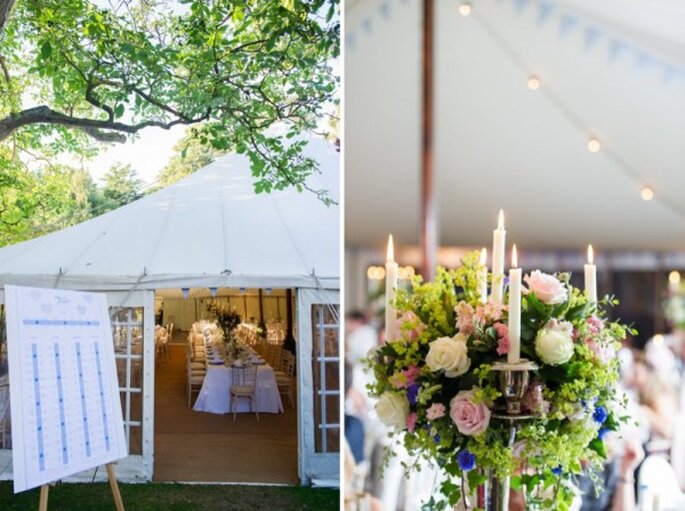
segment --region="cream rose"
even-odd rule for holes
[[[552,275],[546,274],[538,270],[534,270],[530,275],[526,275],[524,279],[528,286],[528,291],[532,292],[540,301],[546,304],[557,304],[565,302],[568,297],[568,292],[565,286],[557,278]]]
[[[552,365],[559,365],[565,363],[572,357],[574,350],[574,345],[572,337],[573,326],[570,322],[564,321],[558,322],[555,318],[546,323],[536,336],[535,345],[536,352],[541,359],[547,364]]]
[[[429,351],[426,357],[426,365],[434,372],[444,370],[446,376],[452,378],[463,374],[470,368],[470,360],[467,355],[467,348],[466,343],[467,335],[460,333],[451,338],[447,337],[442,337],[430,343]]]
[[[386,426],[398,429],[402,429],[406,428],[407,420],[410,405],[404,393],[387,391],[381,395],[375,407],[378,417]]]

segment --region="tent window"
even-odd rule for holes
[[[315,453],[338,453],[340,446],[340,417],[339,413],[340,397],[339,370],[340,363],[339,340],[339,326],[336,320],[339,309],[339,305],[313,304],[312,309],[313,347],[312,369],[313,379],[315,430]]]
[[[113,333],[115,356],[126,437],[130,454],[142,454],[142,406],[143,372],[143,309],[139,307],[111,307],[110,311]]]

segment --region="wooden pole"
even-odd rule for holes
[[[433,148],[434,102],[434,53],[433,49],[434,37],[434,0],[423,0],[423,32],[422,36],[423,48],[422,89],[422,138],[421,173],[422,178],[421,213],[422,217],[421,232],[422,258],[422,274],[427,281],[433,278],[436,263],[437,245],[437,231],[436,208],[434,198]]]
[[[39,507],[39,511],[47,511],[48,507],[48,499],[49,485],[45,484],[41,486],[40,492]]]
[[[125,511],[123,502],[118,485],[115,473],[114,466],[112,463],[107,463],[106,467],[108,478],[117,511]]]
[[[264,322],[263,303],[263,289],[259,287],[259,319],[260,323]]]

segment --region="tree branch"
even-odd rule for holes
[[[52,124],[81,129],[97,140],[105,142],[123,142],[127,139],[124,134],[134,134],[147,127],[158,127],[164,129],[169,129],[176,125],[183,124],[188,125],[208,120],[209,114],[191,119],[182,119],[178,118],[168,122],[151,120],[144,121],[136,124],[127,124],[110,120],[102,120],[83,118],[70,116],[53,110],[47,106],[40,106],[27,109],[0,120],[0,142],[9,137],[13,132],[22,127],[34,124]]]
[[[16,0],[0,0],[0,33],[2,32],[6,23],[9,18],[11,10]]]

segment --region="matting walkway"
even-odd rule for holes
[[[253,414],[238,414],[235,424],[231,415],[219,415],[193,411],[187,407],[187,398],[185,384],[184,345],[169,344],[169,359],[158,359],[156,363],[155,386],[155,410],[154,481],[279,483],[298,484],[297,469],[297,414],[284,396],[285,414],[260,414],[260,423]],[[193,402],[197,395],[193,393]]]

